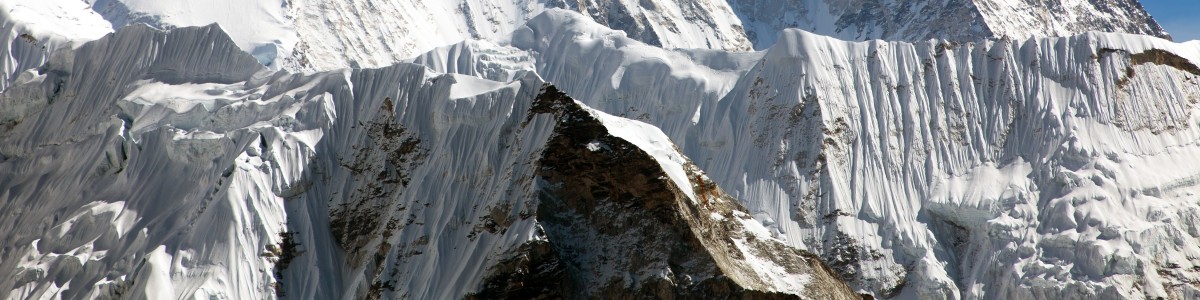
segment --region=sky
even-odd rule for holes
[[[1141,0],[1142,5],[1151,15],[1172,37],[1177,42],[1181,42],[1191,40],[1200,40],[1200,0]]]

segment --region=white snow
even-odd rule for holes
[[[288,10],[288,1],[278,0],[223,0],[201,1],[173,0],[85,0],[93,10],[102,14],[116,26],[122,26],[148,19],[153,20],[153,25],[163,28],[203,26],[215,23],[222,27],[238,46],[255,56],[261,64],[272,66],[278,66],[277,59],[290,56],[299,38]]]
[[[21,72],[43,65],[52,52],[58,48],[69,47],[77,43],[97,39],[112,31],[112,26],[98,15],[91,11],[86,4],[76,0],[15,0],[0,2],[0,91],[5,91]]]
[[[454,99],[459,99],[468,98],[499,89],[507,85],[505,82],[493,81],[476,77],[457,74],[450,74],[455,81],[450,90],[449,98]]]
[[[539,74],[590,107],[656,125],[725,190],[740,200],[754,213],[775,221],[766,227],[794,246],[822,252],[845,246],[859,247],[859,253],[879,253],[861,257],[858,288],[873,292],[892,288],[904,277],[910,286],[903,293],[912,297],[971,296],[1009,298],[1065,297],[1065,286],[1087,285],[1092,294],[1111,286],[1122,294],[1166,295],[1164,290],[1134,290],[1130,278],[1162,268],[1161,255],[1180,265],[1199,243],[1189,223],[1152,221],[1167,216],[1195,221],[1196,167],[1187,156],[1197,149],[1196,99],[1200,99],[1196,76],[1167,66],[1151,64],[1131,66],[1134,76],[1125,80],[1128,55],[1159,48],[1200,63],[1196,44],[1177,44],[1158,38],[1125,34],[1091,33],[1069,37],[957,44],[937,40],[917,43],[848,42],[796,30],[782,32],[778,44],[762,53],[672,56],[684,52],[653,49],[563,13],[540,16],[514,33],[510,46],[530,52]],[[1126,255],[1132,246],[1092,246],[1115,243],[1156,249],[1153,255]],[[848,246],[828,242],[836,231],[853,238]],[[1090,253],[1087,258],[1058,253],[1067,245]],[[1161,280],[1187,280],[1152,277],[1140,285],[1158,285]],[[1174,278],[1195,278],[1200,274],[1182,270]],[[1070,272],[1089,273],[1092,279],[1071,279]],[[960,237],[946,221],[963,228],[969,237]],[[630,66],[640,66],[636,73],[659,75],[630,77]],[[1109,200],[1093,204],[1083,201],[1100,195]],[[1166,235],[1173,242],[1156,242],[1149,237]],[[1148,194],[1171,199],[1139,200]],[[682,71],[704,67],[716,73]],[[445,63],[427,59],[421,63],[437,66]],[[1090,221],[1078,220],[1077,212],[1089,215]],[[1126,265],[1159,266],[1133,270]],[[1137,240],[1112,239],[1132,234]],[[1088,242],[1061,244],[1082,238]],[[1105,268],[1122,271],[1095,273]],[[1101,190],[1087,182],[1101,182]],[[1108,254],[1104,249],[1125,249]]]
[[[1096,30],[1164,35],[1162,29],[1148,24],[1149,14],[1129,0],[1100,5],[1080,0],[1065,0],[1034,4],[1018,1],[958,1],[963,3],[861,1],[852,3],[824,0],[783,1],[775,0],[662,0],[592,2],[582,3],[532,0],[511,1],[477,0],[380,2],[364,0],[338,1],[292,0],[209,1],[163,0],[59,0],[41,1],[19,0],[12,4],[18,8],[33,7],[32,11],[15,11],[16,24],[39,23],[54,27],[71,26],[52,30],[56,35],[90,39],[99,38],[93,33],[138,23],[164,28],[220,24],[241,48],[253,54],[263,65],[297,71],[316,71],[352,67],[381,67],[405,60],[422,52],[468,39],[500,41],[531,18],[555,9],[571,10],[640,41],[670,49],[708,49],[742,51],[772,47],[778,32],[788,27],[851,40],[876,39],[918,41],[938,37],[966,42],[989,37],[1026,38],[1036,36],[1060,36]]]
[[[604,146],[601,142],[597,141],[592,141],[585,145],[588,150],[594,152],[599,151],[604,148]]]
[[[14,0],[0,3],[0,17],[8,26],[21,33],[29,34],[40,39],[63,39],[69,41],[85,41],[97,39],[106,34],[112,32],[112,26],[101,17],[90,9],[86,3],[74,0]],[[12,39],[5,39],[6,43]]]
[[[658,128],[646,123],[612,116],[602,112],[589,109],[590,113],[606,126],[610,134],[633,144],[654,158],[678,188],[690,198],[697,199],[690,178],[689,180],[685,166],[690,162],[678,150],[668,137]]]
[[[329,209],[348,203],[370,183],[346,167],[361,154],[369,171],[407,168],[408,186],[388,196],[382,215],[414,226],[365,241],[361,249],[389,248],[383,263],[403,266],[385,277],[412,298],[459,298],[476,287],[495,256],[535,237],[537,222],[519,217],[533,206],[530,165],[552,128],[552,119],[538,115],[523,125],[525,108],[544,78],[588,106],[618,136],[652,154],[675,184],[692,197],[686,159],[671,142],[756,217],[739,219],[750,233],[827,255],[852,246],[859,254],[853,287],[878,295],[904,281],[903,298],[1193,297],[1200,291],[1179,283],[1200,280],[1200,163],[1199,76],[1164,64],[1130,64],[1129,55],[1160,48],[1200,66],[1200,43],[1178,44],[1154,37],[1109,33],[973,42],[849,42],[798,30],[785,30],[762,53],[656,48],[569,11],[517,5],[468,3],[470,18],[456,12],[465,3],[380,3],[374,9],[363,1],[308,3],[253,2],[232,10],[216,5],[188,11],[177,2],[127,1],[129,12],[92,7],[113,21],[154,19],[170,27],[214,22],[235,33],[232,44],[216,27],[186,28],[168,34],[133,26],[88,45],[70,44],[106,35],[112,24],[74,1],[0,2],[5,40],[0,106],[20,108],[0,113],[0,241],[11,246],[0,261],[0,288],[19,298],[90,298],[133,282],[145,296],[269,298],[275,260],[262,255],[284,230],[297,232],[303,252],[290,263],[282,285],[291,298],[352,298],[357,288],[371,285],[368,264],[374,253],[347,253],[329,232]],[[385,164],[381,153],[358,151],[376,142],[364,124],[389,117],[420,145],[424,157],[412,167]],[[306,70],[388,65],[401,60],[422,64],[304,74],[272,72],[257,64]],[[476,229],[486,215],[514,220],[502,234]],[[697,33],[687,24],[679,35],[659,35],[666,47],[699,43],[703,39],[672,40]],[[1074,32],[1071,26],[1053,22],[1041,35]],[[1013,13],[1002,13],[1017,25],[993,28],[1027,33]],[[832,23],[820,4],[811,25]],[[672,5],[642,16],[676,15]],[[492,41],[448,44],[475,35]],[[656,29],[677,19],[663,17],[648,24]],[[795,286],[797,278],[778,278],[775,286]],[[21,33],[29,33],[39,42],[21,44]],[[970,33],[979,28],[946,21]],[[921,28],[895,32],[919,36]]]

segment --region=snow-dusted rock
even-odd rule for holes
[[[201,26],[216,22],[230,34],[236,43],[269,66],[300,70],[327,70],[350,67],[383,67],[437,47],[455,43],[467,39],[499,39],[543,11],[559,8],[583,13],[596,21],[653,45],[671,48],[707,48],[729,50],[750,50],[752,46],[740,26],[740,21],[728,4],[719,0],[576,1],[546,0],[497,1],[491,0],[415,1],[353,1],[273,0],[199,2],[182,0],[85,0],[93,9],[116,27],[142,22],[163,29],[184,26]]]
[[[1134,2],[1067,1],[1034,9],[1013,1],[925,7],[960,26],[949,29],[899,18],[868,18],[873,10],[897,11],[868,1],[847,3],[852,22],[840,28],[829,14],[779,6],[771,12],[802,11],[823,18],[812,31],[849,39],[887,38],[918,42],[846,41],[794,29],[775,34],[776,19],[754,23],[761,52],[665,49],[644,43],[653,31],[663,46],[672,47],[653,21],[624,3],[569,7],[590,12],[585,16],[565,10],[491,7],[435,20],[421,19],[422,3],[394,3],[382,8],[354,1],[305,6],[258,2],[259,11],[172,17],[172,2],[96,1],[89,12],[59,0],[36,6],[3,2],[4,89],[0,100],[0,275],[0,288],[18,298],[179,295],[260,298],[275,294],[323,298],[372,296],[438,298],[518,292],[511,287],[555,274],[557,262],[589,273],[576,279],[598,296],[602,285],[694,296],[688,284],[714,277],[712,265],[739,287],[817,296],[820,271],[799,249],[815,252],[856,290],[885,298],[1196,298],[1200,276],[1199,130],[1200,43],[1177,44],[1147,35],[1075,32],[1098,29],[1162,35]],[[539,160],[564,123],[559,113],[531,109],[545,79],[575,97],[609,134],[551,150],[595,158],[583,164],[639,160],[654,180],[640,183],[556,175]],[[663,235],[666,226],[626,226],[546,213],[628,216],[640,213],[593,205],[597,199],[559,189],[570,185],[603,192],[601,182],[667,189],[654,203],[679,206],[667,213],[677,234]],[[688,268],[660,258],[604,260],[594,249],[660,253],[691,243],[705,246]],[[232,39],[219,32],[252,25],[227,22],[165,33],[135,23],[171,27],[264,13],[252,21],[276,33],[241,31]],[[270,71],[389,65],[422,49],[434,49],[399,64],[376,69],[304,73]],[[605,157],[623,139],[646,155]],[[614,247],[648,236],[665,242],[659,247]],[[729,193],[707,207],[709,180]],[[475,40],[450,45],[471,30],[489,28]],[[105,39],[81,45],[115,26],[128,27]],[[581,173],[611,176],[612,168],[575,168]],[[606,234],[614,228],[636,230],[647,235]],[[731,9],[746,21],[746,7],[739,0]],[[1094,18],[1054,19],[1095,10]],[[497,20],[489,25],[465,25],[460,20]],[[491,12],[512,18],[487,19],[472,12]],[[530,265],[547,266],[548,273],[526,273]],[[541,212],[543,199],[564,209]],[[662,129],[611,117],[604,113],[646,122]],[[625,275],[594,264],[632,270]],[[431,35],[398,34],[416,28]]]
[[[633,295],[794,295],[817,299],[854,299],[859,297],[816,256],[789,246],[766,233],[734,199],[724,194],[655,127],[589,109],[546,85],[534,72],[518,72],[502,82],[459,75],[432,73],[420,65],[400,64],[383,68],[306,74],[269,71],[214,26],[159,31],[135,24],[46,62],[34,78],[13,86],[0,100],[27,99],[43,105],[20,111],[0,133],[0,242],[0,290],[12,298],[273,298],[461,298],[468,295],[519,294],[524,284],[507,284],[528,274],[520,259],[535,250],[561,270],[552,277],[565,296],[626,297]],[[578,253],[571,249],[620,249],[636,259],[595,265],[596,253]],[[563,192],[562,188],[581,183],[592,189],[623,191],[606,195]],[[631,226],[640,228],[597,240],[578,235]],[[626,204],[654,206],[661,227],[638,221],[648,212]],[[599,144],[555,144],[582,138]],[[597,176],[573,176],[563,170],[594,172]],[[592,221],[585,224],[562,223],[578,216]],[[576,206],[574,197],[585,197],[590,205]],[[624,175],[622,165],[639,172]]]
[[[933,41],[914,43],[842,41],[797,30],[784,31],[778,44],[762,53],[744,54],[654,49],[568,14],[550,14],[535,18],[503,47],[527,50],[539,74],[592,107],[655,124],[777,236],[821,254],[862,290],[879,296],[1023,298],[1102,297],[1191,297],[1197,290],[1189,284],[1199,276],[1193,258],[1200,242],[1191,225],[1197,217],[1194,155],[1200,148],[1195,115],[1200,92],[1200,47],[1144,36],[1092,33],[1069,37],[971,43]],[[441,69],[435,60],[418,61]]]
[[[1022,40],[1032,37],[1066,36],[1093,31],[1141,34],[1166,37],[1167,33],[1155,22],[1136,0],[1099,1],[1095,0],[1010,1],[1006,0],[898,1],[875,0],[729,0],[729,4],[739,17],[747,35],[759,50],[774,45],[778,31],[793,28],[846,40],[860,40],[880,39],[894,41],[920,41],[935,39],[969,42],[985,38],[1008,38]]]

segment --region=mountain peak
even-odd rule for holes
[[[985,38],[1006,38],[1023,39],[1031,37],[1063,36],[1092,31],[1130,33],[1167,37],[1166,33],[1136,0],[1101,1],[1097,0],[1078,1],[1066,0],[1034,1],[964,0],[935,1],[836,0],[730,0],[730,4],[741,20],[749,37],[758,50],[774,44],[775,33],[786,28],[796,28],[845,40],[864,40],[875,39],[909,41],[940,39],[956,41],[972,41]]]
[[[431,299],[483,298],[994,299],[1193,298],[1200,293],[1200,164],[1200,42],[1171,43],[1134,0],[912,0],[647,0],[631,1],[520,0],[384,1],[247,0],[179,1],[86,0],[0,0],[0,118],[0,293],[17,298],[298,298]]]
[[[95,25],[100,32],[134,23],[147,23],[160,28],[204,25],[216,22],[228,31],[238,45],[270,67],[314,71],[351,67],[383,67],[432,49],[466,39],[500,40],[529,20],[549,10],[563,9],[652,46],[667,48],[700,48],[733,51],[761,50],[773,45],[778,32],[789,27],[846,40],[868,40],[917,41],[931,39],[970,41],[989,38],[1022,38],[1070,35],[1090,31],[1130,33],[1169,37],[1136,0],[1060,0],[1038,1],[961,0],[932,1],[844,0],[646,0],[642,1],[486,0],[379,2],[365,0],[322,2],[311,0],[286,1],[281,7],[278,0],[256,0],[226,4],[251,8],[234,12],[200,7],[183,0],[145,1],[121,0],[91,0],[90,11],[75,12],[56,10],[55,14],[89,14],[76,19],[95,20],[97,13],[112,24]]]

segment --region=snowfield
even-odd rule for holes
[[[12,0],[5,4],[17,23],[51,27],[77,26],[54,31],[60,35],[98,37],[92,34],[139,23],[162,29],[218,23],[239,46],[270,68],[298,71],[321,71],[342,68],[376,68],[391,65],[434,48],[468,40],[500,40],[532,18],[548,10],[563,9],[578,12],[594,22],[649,45],[671,49],[708,49],[734,51],[764,50],[775,44],[779,30],[794,28],[847,40],[923,41],[936,38],[964,42],[984,38],[1024,39],[1042,36],[1066,36],[1089,31],[1120,32],[1167,37],[1167,33],[1133,0],[1107,1],[1058,0],[1041,2],[984,0],[927,1],[745,0],[643,0],[639,1],[483,0],[411,1],[222,0],[201,2],[182,0]]]
[[[530,69],[502,82],[455,74],[438,74],[416,64],[399,64],[384,68],[299,74],[270,70],[241,49],[215,25],[161,31],[136,24],[53,57],[43,67],[22,72],[23,79],[3,94],[0,103],[36,102],[38,106],[13,112],[0,135],[0,174],[4,216],[0,288],[11,298],[111,298],[156,299],[166,297],[264,298],[275,297],[324,298],[400,297],[453,298],[488,292],[511,261],[532,245],[549,240],[540,220],[557,216],[538,209],[539,195],[559,185],[554,179],[542,179],[539,171],[555,168],[540,161],[548,139],[562,134],[565,114],[532,107],[546,84]],[[716,248],[690,248],[695,266],[641,265],[636,261],[599,270],[632,287],[659,280],[674,284],[676,274],[696,280],[677,284],[686,289],[705,289],[703,283],[726,280],[741,289],[761,292],[784,291],[813,298],[851,299],[858,296],[817,261],[797,256],[757,258],[763,247],[784,247],[782,242],[766,236],[728,249],[714,246],[729,243],[711,236],[684,237]],[[571,104],[604,129],[602,136],[633,145],[636,155],[658,162],[651,168],[664,175],[648,179],[671,189],[672,201],[692,209],[732,216],[726,221],[701,219],[666,234],[724,225],[718,237],[742,237],[746,213],[729,198],[700,198],[694,185],[705,176],[654,126],[593,111],[572,100]],[[549,242],[594,248],[593,241],[566,240],[551,232]],[[636,249],[651,245],[612,243],[603,246]],[[710,181],[704,197],[719,197]],[[716,201],[724,204],[716,209],[697,205]],[[622,276],[636,271],[641,277]]]
[[[856,292],[887,299],[1190,299],[1200,297],[1200,67],[1200,43],[1172,43],[1136,2],[1065,1],[1049,8],[1002,1],[951,1],[962,6],[916,3],[908,13],[874,0],[853,8],[826,1],[650,1],[604,4],[464,1],[403,3],[272,1],[196,5],[183,1],[22,1],[0,3],[0,231],[0,294],[13,299],[82,298],[458,298],[492,291],[503,274],[545,275],[560,270],[646,292],[664,281],[679,287],[719,277],[752,291],[787,292],[809,298],[844,296],[841,279]],[[605,235],[610,225],[578,214],[631,218],[641,212],[572,198],[568,187],[607,180],[552,176],[560,166],[543,163],[544,154],[562,150],[588,157],[609,155],[623,143],[637,150],[608,160],[653,160],[653,183],[679,212],[677,228],[632,227],[637,234]],[[586,249],[658,253],[677,244],[630,248],[648,237],[679,237],[701,246],[687,266],[647,259],[609,259]],[[583,122],[537,105],[549,82],[587,115]],[[568,129],[595,121],[604,130],[571,149],[547,147]],[[541,210],[544,200],[572,208],[566,216]],[[910,19],[960,19],[952,29]],[[562,260],[539,260],[547,242]],[[603,285],[581,287],[582,295],[604,295]]]
[[[819,252],[859,289],[881,296],[928,298],[1028,298],[1161,297],[1196,295],[1190,283],[1199,273],[1182,262],[1195,265],[1197,236],[1191,224],[1197,219],[1196,164],[1188,157],[1197,150],[1196,111],[1200,95],[1199,48],[1146,36],[1092,33],[1069,37],[971,42],[847,42],[798,30],[784,30],[775,46],[757,54],[649,48],[618,33],[610,33],[574,14],[554,12],[537,17],[515,31],[510,40],[490,50],[472,43],[438,49],[415,60],[434,69],[483,76],[487,73],[460,67],[465,56],[487,63],[487,52],[527,50],[539,74],[593,108],[655,124],[720,185],[792,246]],[[444,49],[456,49],[456,58]]]

